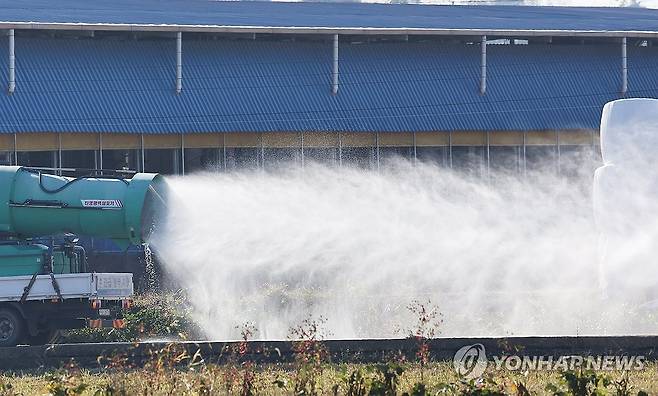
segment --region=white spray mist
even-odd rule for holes
[[[444,318],[442,336],[472,336],[647,333],[656,330],[641,314],[629,317],[628,306],[601,298],[598,275],[597,234],[591,206],[591,172],[579,183],[570,183],[550,172],[520,177],[496,173],[485,179],[473,179],[444,168],[401,161],[381,172],[313,165],[272,174],[258,171],[222,174],[204,173],[169,180],[174,193],[170,206],[171,218],[167,226],[152,243],[169,272],[187,288],[195,308],[196,318],[212,339],[237,339],[237,326],[248,321],[255,322],[260,339],[285,339],[289,329],[310,315],[326,317],[329,330],[335,338],[402,336],[395,331],[411,322],[406,307],[413,299],[430,300],[439,306]]]

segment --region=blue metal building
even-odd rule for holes
[[[432,160],[446,165],[473,168],[474,155],[480,168],[511,161],[520,170],[536,152],[557,157],[597,144],[596,132],[603,103],[622,97],[657,97],[658,87],[655,77],[658,66],[658,10],[550,7],[387,5],[348,3],[295,3],[191,1],[29,1],[18,3],[1,0],[0,28],[8,34],[0,43],[0,83],[6,93],[0,96],[0,161],[42,166],[71,167],[127,167],[179,174],[211,165],[220,169],[247,166],[259,166],[311,159],[379,167],[383,157],[394,155]]]

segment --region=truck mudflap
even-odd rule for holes
[[[88,327],[93,328],[106,328],[123,329],[127,326],[124,319],[88,319]]]

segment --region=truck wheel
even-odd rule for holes
[[[19,342],[23,333],[24,323],[21,317],[14,311],[3,307],[0,311],[0,347],[7,347],[16,346]]]

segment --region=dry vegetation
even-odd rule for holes
[[[82,395],[282,395],[346,395],[350,396],[435,395],[552,395],[559,396],[612,395],[621,396],[658,394],[658,363],[649,361],[641,371],[515,371],[495,370],[491,364],[483,376],[475,380],[466,380],[458,376],[451,361],[432,361],[428,340],[434,337],[443,321],[438,308],[430,303],[413,302],[408,308],[418,319],[406,333],[417,341],[417,350],[414,358],[394,357],[384,364],[334,364],[323,341],[326,336],[323,318],[310,318],[289,331],[294,359],[289,363],[261,364],[254,361],[249,341],[258,331],[252,323],[241,326],[242,341],[226,352],[227,360],[220,365],[207,362],[200,353],[190,354],[173,343],[154,353],[144,366],[135,367],[127,360],[120,357],[100,358],[95,370],[80,369],[74,362],[56,371],[0,372],[0,395],[55,395],[59,396]],[[110,334],[111,338],[131,340],[144,336],[185,335],[189,319],[171,306],[182,303],[176,295],[167,298],[162,306],[155,303],[164,299],[143,298],[129,316],[133,322],[124,334]],[[107,333],[83,333],[69,335],[81,339],[103,339]]]
[[[296,363],[287,365],[267,365],[252,367],[225,365],[221,366],[198,363],[174,368],[160,361],[139,369],[111,368],[93,371],[81,370],[71,367],[50,373],[21,373],[0,375],[0,395],[31,395],[35,394],[70,395],[277,395],[405,395],[532,395],[536,394],[567,395],[637,395],[644,391],[648,394],[658,394],[658,367],[653,363],[643,371],[627,373],[618,372],[600,373],[593,377],[581,375],[587,385],[579,390],[566,384],[563,373],[549,372],[516,373],[504,372],[490,372],[482,379],[475,381],[463,381],[458,378],[449,362],[431,363],[421,370],[419,364],[359,365],[340,365],[322,364],[317,372],[302,374]],[[309,378],[314,384],[309,385]]]

